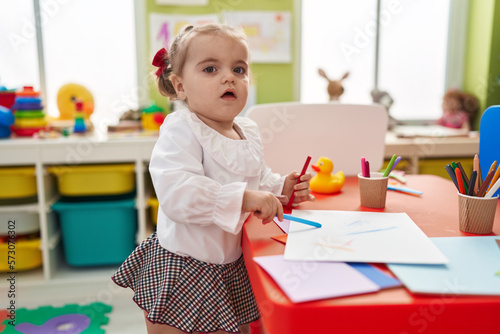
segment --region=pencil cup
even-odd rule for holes
[[[459,215],[459,229],[464,232],[478,234],[488,234],[492,232],[495,214],[498,198],[496,197],[487,197],[489,198],[481,197],[469,196],[459,193],[458,192],[459,198],[458,197]]]
[[[388,181],[388,177],[383,177],[383,173],[376,173],[372,172],[369,177],[363,177],[361,173],[358,174],[359,187],[360,191],[360,200],[361,206],[372,208],[381,208],[385,207],[386,198]]]

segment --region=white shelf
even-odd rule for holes
[[[66,282],[82,282],[108,280],[117,267],[71,267],[66,264],[62,252],[62,241],[60,228],[51,207],[59,198],[55,177],[47,172],[47,168],[54,165],[72,166],[84,164],[133,163],[135,167],[136,204],[138,219],[137,242],[141,241],[153,231],[147,215],[148,206],[147,201],[152,191],[147,166],[157,137],[150,134],[146,136],[110,138],[96,135],[87,137],[65,137],[54,139],[17,138],[0,141],[0,166],[35,166],[37,189],[37,202],[28,204],[0,206],[0,213],[19,212],[38,213],[40,224],[41,246],[43,264],[41,268],[17,273],[19,283],[25,285],[50,284]],[[2,279],[0,287],[5,286]]]
[[[35,213],[39,211],[38,203],[32,203],[28,204],[10,205],[6,205],[4,206],[0,205],[0,212],[10,213],[19,212],[24,212]]]

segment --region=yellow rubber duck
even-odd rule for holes
[[[329,158],[325,157],[320,157],[316,164],[311,166],[313,170],[318,173],[310,179],[310,188],[312,192],[327,194],[339,192],[342,188],[345,182],[345,176],[342,170],[335,174],[331,174],[334,168],[333,163]]]

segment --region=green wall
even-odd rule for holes
[[[252,64],[251,68],[254,76],[254,80],[257,90],[257,103],[262,103],[285,102],[294,100],[294,83],[298,80],[295,76],[294,71],[295,62],[300,61],[295,56],[294,52],[296,39],[294,26],[298,23],[295,13],[299,10],[294,7],[294,0],[254,0],[250,1],[236,0],[209,0],[208,6],[161,6],[157,5],[155,0],[146,0],[146,19],[145,17],[147,47],[149,51],[149,13],[176,14],[189,14],[194,15],[220,13],[225,10],[234,11],[254,10],[283,11],[288,11],[292,13],[291,26],[291,43],[292,63],[286,64]],[[155,86],[152,83],[150,91],[150,98],[162,107],[166,107],[167,103],[165,98],[160,96]]]
[[[477,96],[479,100],[481,113],[490,105],[500,104],[500,92],[498,82],[498,76],[500,76],[500,4],[494,0],[470,0],[469,5],[468,30],[464,78],[464,90]],[[474,128],[479,129],[480,115],[476,120]]]
[[[492,29],[493,33],[491,37],[492,42],[491,46],[490,61],[490,68],[489,87],[486,102],[486,106],[496,105],[500,105],[500,2],[495,0],[495,7],[493,13],[494,13]]]

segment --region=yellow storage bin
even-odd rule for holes
[[[13,167],[9,168],[0,168],[0,199],[16,199],[34,196],[37,194],[36,184],[35,167]]]
[[[430,174],[440,176],[449,180],[449,176],[445,168],[446,164],[451,164],[451,161],[460,162],[465,172],[470,175],[473,169],[473,158],[460,158],[454,157],[456,158],[434,159],[419,159],[419,174]]]
[[[152,223],[156,225],[157,223],[158,212],[159,206],[159,202],[157,198],[156,198],[153,197],[148,200],[148,205],[149,205],[151,209],[150,211],[151,215],[151,219]]]
[[[112,195],[121,195],[133,192],[135,189],[135,176],[134,172],[135,166],[132,164],[118,164],[114,165],[87,165],[65,166],[53,166],[48,169],[50,173],[54,174],[57,178],[57,182],[60,194],[64,196],[89,196]]]
[[[16,271],[20,271],[32,269],[42,266],[42,253],[40,249],[41,242],[39,238],[28,240],[16,240],[14,249],[14,244],[9,244],[6,237],[0,240],[0,272]],[[15,250],[15,254],[9,254],[9,250]],[[14,259],[8,257],[10,256],[14,257]],[[10,265],[14,265],[11,269]],[[9,261],[15,261],[10,263]]]

